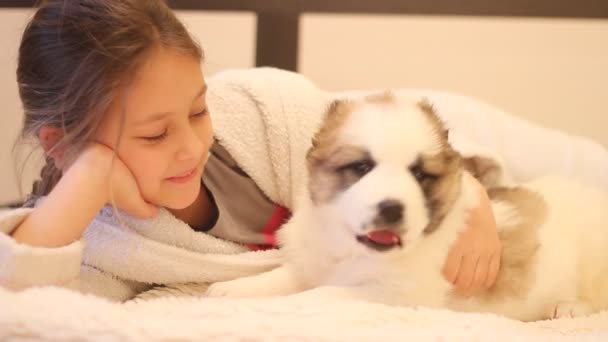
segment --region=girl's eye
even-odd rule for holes
[[[195,113],[190,115],[190,117],[195,118],[205,116],[207,113],[208,115],[208,109],[207,108],[203,109],[201,112]]]
[[[153,142],[158,142],[164,140],[167,136],[167,131],[165,130],[162,134],[154,136],[146,137],[142,137],[142,139]]]

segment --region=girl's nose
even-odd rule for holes
[[[199,137],[192,129],[188,129],[183,135],[180,140],[180,145],[176,157],[177,161],[187,161],[192,159],[196,160],[201,158],[203,154],[205,148],[204,143]]]

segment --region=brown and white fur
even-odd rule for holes
[[[357,298],[397,305],[437,307],[463,311],[490,312],[522,320],[533,320],[587,314],[608,308],[608,196],[598,190],[555,177],[548,177],[516,187],[493,187],[489,191],[502,245],[502,261],[497,281],[493,287],[467,298],[454,294],[452,285],[443,277],[441,270],[451,246],[461,230],[465,229],[468,210],[479,203],[471,178],[465,175],[465,166],[475,170],[475,163],[466,162],[448,143],[447,131],[428,102],[407,102],[385,94],[358,100],[337,101],[332,105],[307,157],[309,185],[292,218],[281,231],[279,237],[284,253],[284,265],[265,274],[212,285],[207,293],[211,296],[263,296],[286,295],[313,289],[311,293]],[[386,246],[367,239],[369,232],[378,229],[393,230],[401,236],[398,244]]]

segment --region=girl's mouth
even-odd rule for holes
[[[173,177],[167,178],[168,181],[179,184],[188,182],[189,181],[194,178],[194,177],[197,173],[197,168],[194,168],[177,176]]]

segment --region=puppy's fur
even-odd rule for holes
[[[448,143],[447,132],[431,106],[424,101],[418,103],[399,100],[388,94],[358,100],[338,101],[332,105],[307,157],[309,184],[292,218],[281,231],[279,237],[285,256],[284,265],[266,274],[211,285],[208,294],[214,296],[263,296],[291,294],[311,289],[331,295],[352,297],[398,305],[438,307],[464,311],[491,312],[522,320],[533,320],[586,314],[608,308],[608,197],[600,191],[554,177],[549,177],[516,187],[494,187],[489,190],[503,248],[501,266],[495,286],[466,298],[453,294],[453,286],[444,279],[441,270],[451,246],[461,230],[465,229],[468,210],[478,204],[478,197],[469,177],[464,174],[466,167],[482,176],[484,170],[496,171],[486,162],[465,161]],[[397,232],[395,239],[376,241],[369,232],[378,230]]]

